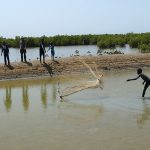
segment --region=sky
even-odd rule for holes
[[[96,34],[125,34],[131,32],[137,33],[150,32],[150,21],[149,17],[150,13],[150,0],[0,0],[1,7],[0,10],[0,36],[8,38],[12,38],[16,36],[28,36],[39,37],[45,35],[45,36],[66,35]]]

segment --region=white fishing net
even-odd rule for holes
[[[93,71],[91,67],[80,58],[78,58],[78,62],[79,60],[83,65],[87,67],[93,76],[96,80],[92,81],[88,81],[79,85],[78,85],[71,87],[67,87],[66,89],[62,90],[60,89],[60,85],[58,84],[59,89],[58,90],[59,95],[62,100],[64,97],[65,97],[78,92],[89,88],[96,88],[100,87],[101,89],[103,88],[102,85],[102,81],[101,79],[103,75],[102,74],[100,75],[97,70],[97,67],[95,67],[96,71],[96,73]],[[95,62],[94,65],[96,66]]]

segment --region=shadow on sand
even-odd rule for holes
[[[32,63],[27,61],[25,62],[28,66],[32,66]]]
[[[52,75],[53,77],[53,73],[52,68],[49,64],[45,63],[43,65],[47,70],[51,77]]]
[[[13,70],[15,68],[11,65],[7,65],[6,67],[11,70]]]
[[[52,61],[56,63],[59,64],[59,62],[55,60]]]

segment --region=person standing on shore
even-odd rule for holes
[[[40,62],[41,64],[41,58],[43,55],[43,63],[45,63],[45,47],[44,40],[43,38],[40,44],[39,50]]]
[[[21,61],[22,63],[24,58],[24,62],[28,62],[26,60],[26,43],[24,38],[22,37],[20,40],[20,51],[21,57]]]
[[[54,44],[52,43],[51,42],[48,50],[48,52],[51,48],[51,58],[54,62],[55,51],[54,48]]]
[[[9,50],[8,46],[5,41],[4,41],[1,47],[2,47],[1,55],[1,57],[3,53],[4,57],[4,61],[5,65],[10,65],[9,54]]]

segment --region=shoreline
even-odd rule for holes
[[[141,67],[141,68],[146,67],[150,67],[150,53],[145,53],[147,54],[117,54],[109,55],[89,56],[78,56],[63,58],[58,58],[54,61],[47,59],[45,64],[42,64],[37,60],[30,62],[25,63],[19,62],[12,62],[10,66],[4,66],[4,64],[0,64],[0,81],[5,80],[12,80],[23,79],[32,78],[51,77],[62,76],[70,74],[71,75],[84,73],[88,73],[88,68],[84,66],[82,62],[79,60],[82,60],[86,62],[91,68],[95,69],[95,67],[100,71],[118,70],[122,70],[138,68]]]

